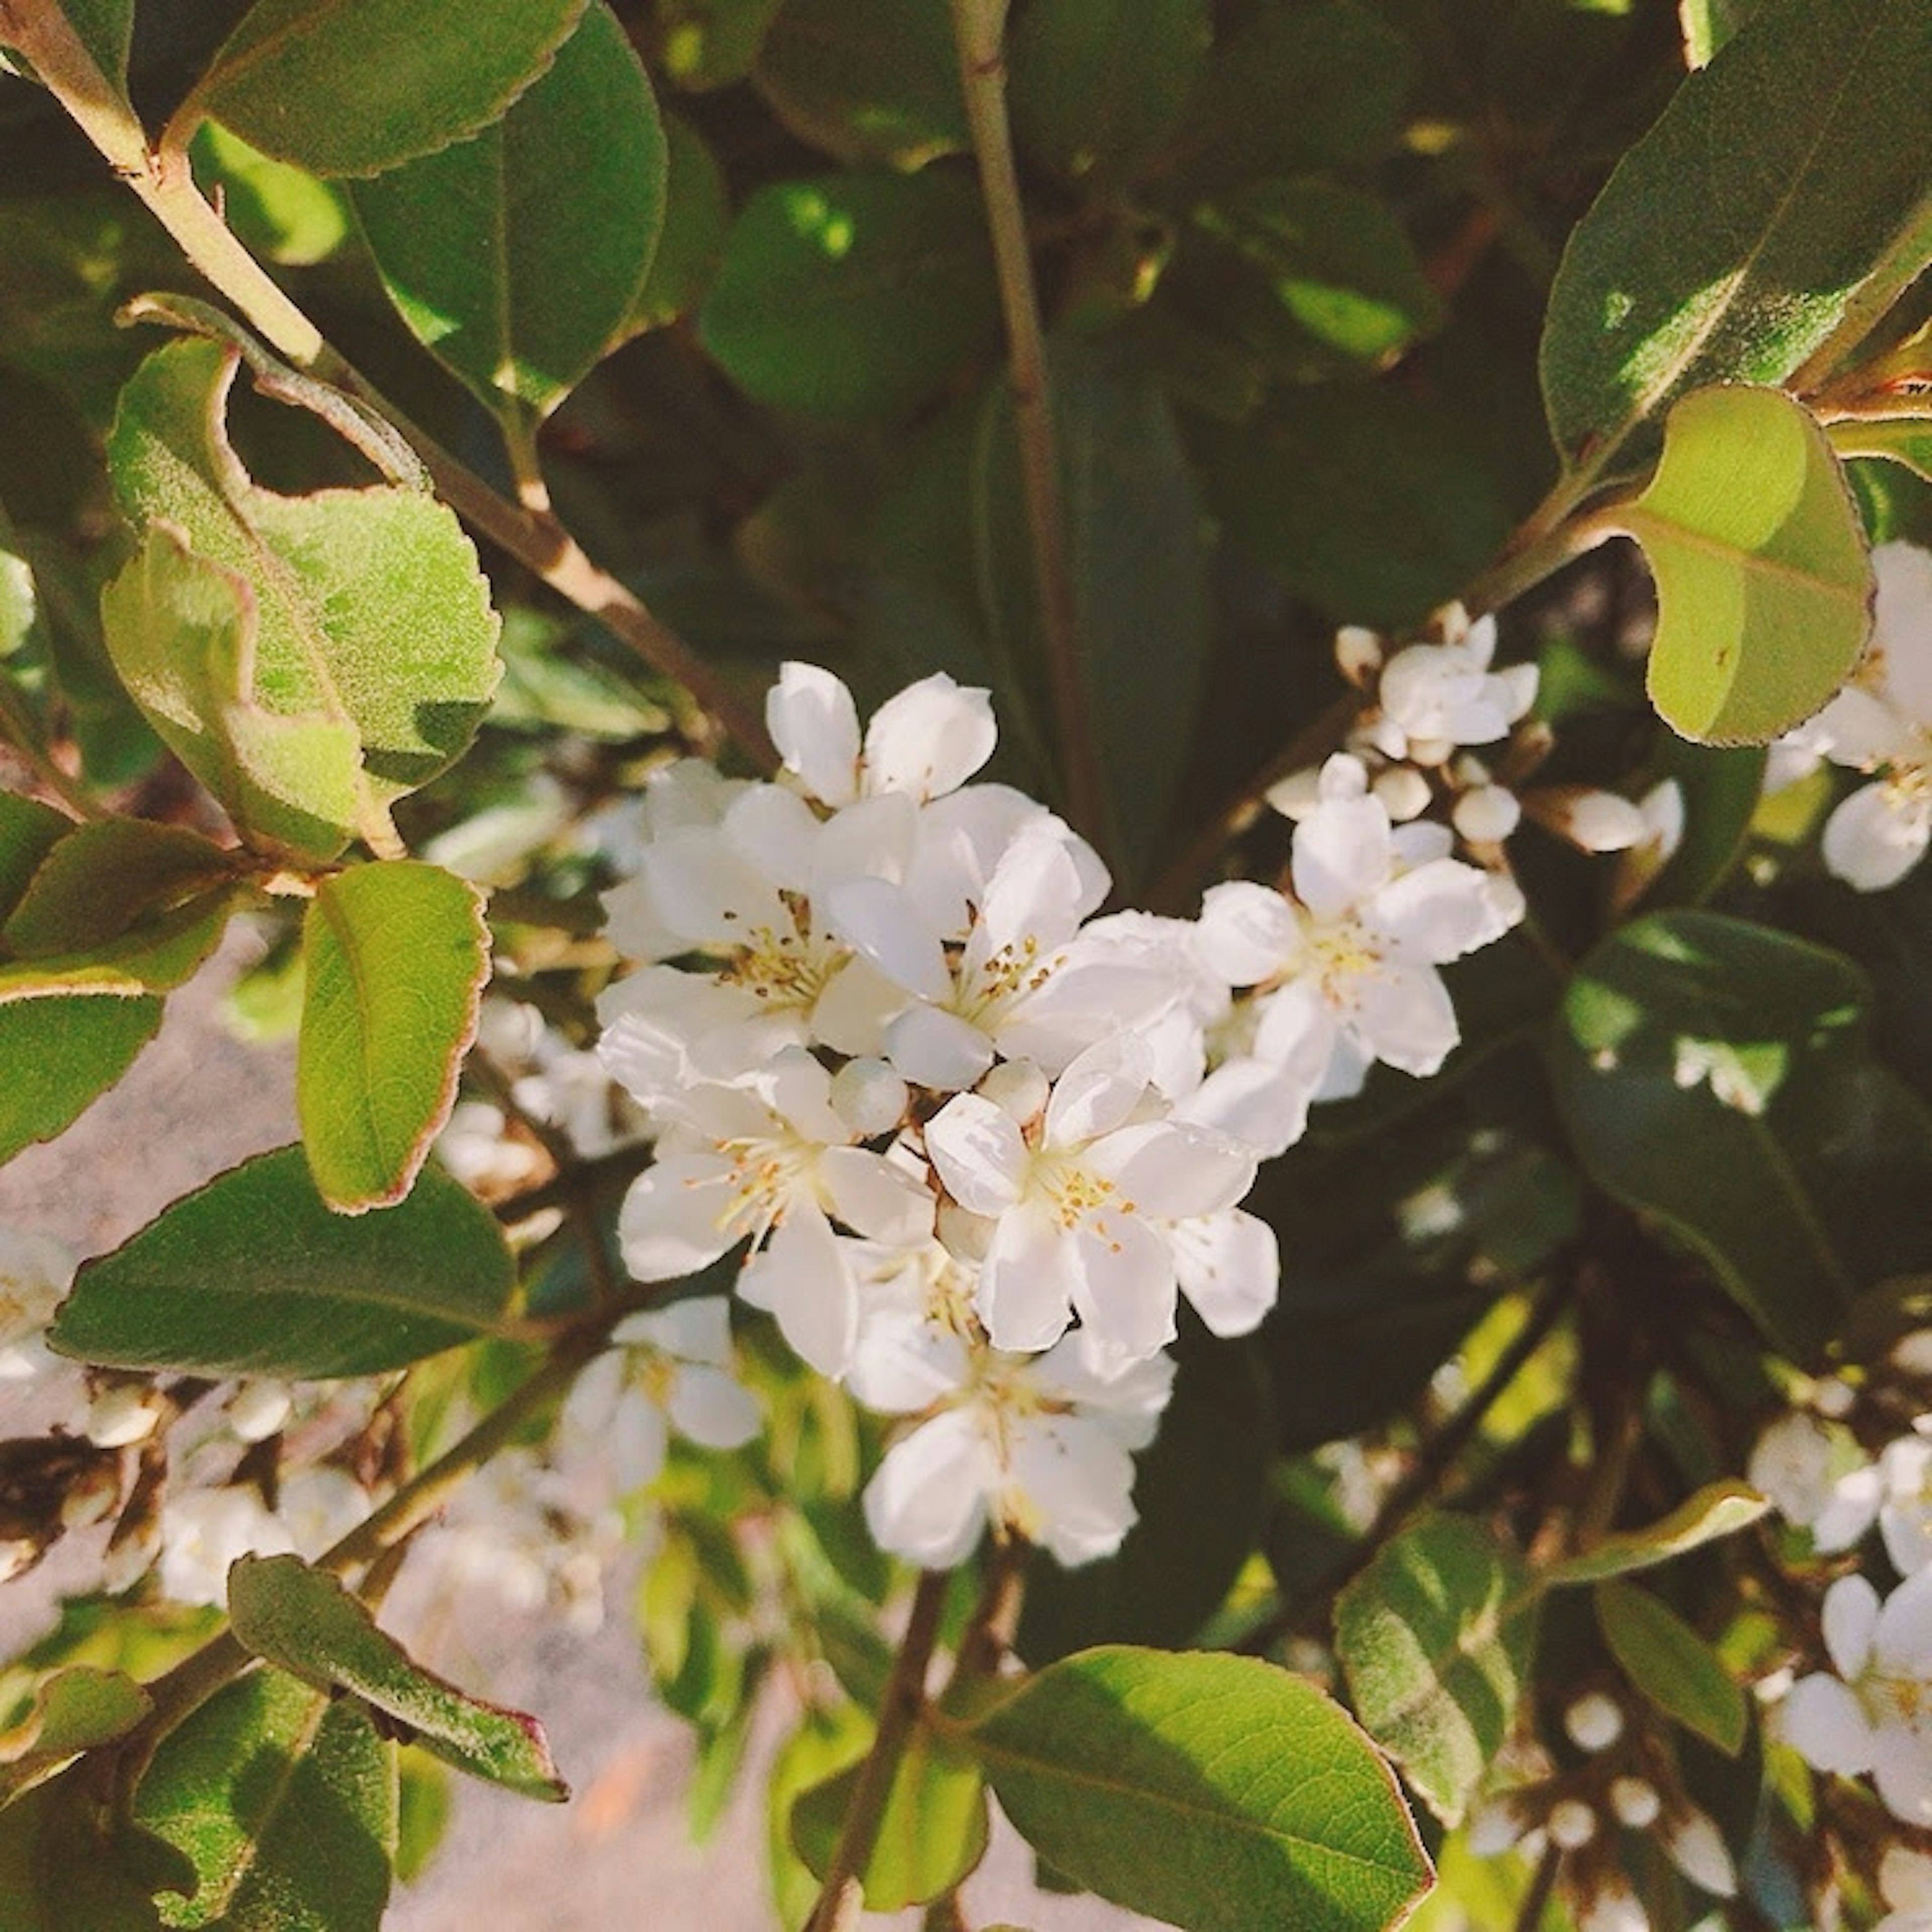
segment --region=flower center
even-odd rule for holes
[[[1353,1007],[1359,1000],[1354,982],[1365,977],[1378,976],[1384,964],[1383,942],[1356,920],[1346,919],[1331,922],[1306,922],[1304,933],[1312,968],[1318,980],[1324,1000],[1333,1007]]]
[[[784,890],[778,894],[790,916],[789,930],[763,924],[751,930],[740,950],[718,973],[720,982],[739,986],[778,1010],[810,1010],[849,956],[849,950],[814,929],[809,900],[803,894]]]

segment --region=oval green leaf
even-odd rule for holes
[[[347,1218],[332,1212],[315,1190],[302,1148],[295,1146],[256,1157],[173,1204],[119,1248],[84,1265],[54,1324],[51,1339],[59,1352],[100,1365],[209,1375],[330,1378],[376,1373],[498,1331],[514,1290],[514,1263],[494,1219],[452,1179],[431,1168],[400,1205],[376,1214]]]
[[[475,1036],[481,994],[489,972],[489,938],[477,889],[440,868],[418,861],[392,861],[353,868],[322,880],[310,905],[302,929],[305,985],[297,1064],[296,1105],[311,1172],[322,1197],[338,1212],[352,1214],[392,1204],[407,1194],[454,1102],[460,1061]]]
[[[356,186],[353,201],[387,290],[412,333],[490,408],[517,417],[548,416],[603,356],[632,310],[650,267],[664,215],[666,145],[649,81],[624,32],[603,0],[596,0],[551,66],[499,119],[477,136]]]
[[[1712,1541],[1730,1535],[1760,1519],[1771,1506],[1765,1497],[1741,1482],[1727,1480],[1705,1486],[1657,1522],[1641,1528],[1613,1532],[1574,1556],[1544,1568],[1540,1580],[1549,1587],[1608,1579],[1660,1564]]]
[[[0,1002],[0,1066],[8,1071],[0,1085],[0,1164],[28,1146],[56,1137],[123,1076],[140,1050],[158,1030],[164,1010],[162,999],[150,994],[124,998],[71,996]]]
[[[20,1721],[0,1736],[0,1806],[54,1774],[68,1759],[122,1736],[148,1714],[152,1702],[142,1687],[120,1671],[80,1665],[58,1672],[35,1687],[32,1708]]]
[[[1612,1580],[1598,1584],[1595,1592],[1595,1610],[1605,1642],[1628,1681],[1655,1707],[1732,1757],[1742,1750],[1748,1726],[1744,1690],[1710,1646],[1683,1618],[1650,1592]]]
[[[50,850],[0,932],[6,947],[18,957],[33,958],[94,949],[122,937],[145,920],[200,896],[232,873],[230,856],[211,841],[188,828],[118,818],[75,828]]]
[[[259,0],[228,38],[174,120],[172,132],[184,138],[206,118],[219,120],[262,152],[323,176],[375,174],[460,140],[495,118],[544,70],[582,13],[585,0]]]
[[[1605,518],[1638,540],[1658,584],[1660,613],[1647,675],[1649,694],[1659,713],[1683,736],[1706,743],[1766,743],[1823,707],[1850,676],[1869,632],[1874,578],[1856,510],[1826,435],[1804,407],[1774,390],[1718,386],[1685,397],[1671,412],[1660,464],[1642,495]]]
[[[541,1725],[533,1718],[474,1699],[415,1663],[394,1640],[376,1628],[367,1608],[347,1592],[338,1579],[291,1556],[238,1559],[229,1574],[228,1605],[235,1636],[250,1652],[321,1690],[346,1690],[409,1730],[412,1742],[455,1768],[527,1796],[560,1802],[569,1795],[550,1755]]]
[[[1112,1901],[1195,1932],[1252,1932],[1258,1924],[1293,1926],[1298,1932],[1382,1932],[1429,1888],[1432,1868],[1387,1766],[1368,1738],[1334,1702],[1307,1682],[1256,1658],[1115,1647],[1092,1649],[1049,1666],[963,1731],[1009,1818],[1044,1861]]]

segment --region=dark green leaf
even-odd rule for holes
[[[90,1795],[70,1775],[43,1784],[0,1811],[0,1923],[10,1932],[159,1932],[164,1922],[154,1902],[140,1846],[128,1842],[130,1834],[117,1839]],[[191,1883],[192,1875],[170,1866],[168,1874],[177,1886]]]
[[[1206,62],[1212,34],[1208,0],[1035,0],[1020,16],[1007,53],[1009,99],[1016,137],[1033,156],[1068,179],[1111,182],[1126,178],[1160,150],[1173,132]]]
[[[1770,1507],[1766,1498],[1739,1481],[1723,1480],[1706,1486],[1655,1522],[1640,1528],[1612,1532],[1574,1556],[1545,1568],[1540,1581],[1551,1587],[1598,1581],[1660,1564],[1706,1544],[1733,1534],[1758,1520]]]
[[[136,1791],[134,1815],[141,1824],[187,1856],[200,1881],[192,1898],[168,1908],[166,1922],[176,1927],[218,1926],[221,1932],[375,1932],[385,1913],[398,1836],[395,1748],[379,1736],[366,1712],[351,1700],[338,1700],[277,1670],[258,1671],[224,1688],[166,1736]]]
[[[496,118],[544,70],[582,13],[585,0],[259,0],[229,38],[175,119],[177,129],[190,129],[206,118],[219,120],[262,152],[323,176],[374,174],[449,146]]]
[[[1728,877],[1742,855],[1762,790],[1766,754],[1756,747],[1716,748],[1696,745],[1671,734],[1663,740],[1663,778],[1678,785],[1684,806],[1682,842],[1646,891],[1646,902],[1654,906],[1697,904],[1708,897]]]
[[[969,364],[990,356],[998,340],[998,297],[980,200],[968,182],[952,176],[853,174],[776,184],[758,190],[740,212],[728,236],[723,266],[698,317],[704,344],[748,394],[771,406],[856,421],[901,415]]]
[[[238,896],[231,889],[207,892],[142,923],[128,933],[82,951],[56,953],[0,964],[0,1005],[82,994],[116,1000],[134,1000],[144,993],[169,992],[190,977],[217,946]]]
[[[28,889],[28,886],[58,841],[75,829],[74,821],[47,803],[0,790],[0,918],[9,917]]]
[[[94,1100],[117,1082],[160,1026],[164,1002],[153,995],[124,998],[78,996],[0,1002],[0,1164],[30,1144],[50,1139],[65,1130]]]
[[[665,115],[662,123],[666,140],[665,202],[662,233],[647,275],[632,309],[626,326],[635,331],[660,326],[695,309],[708,291],[722,260],[731,214],[724,176],[706,142],[688,124],[675,115]]]
[[[1597,1182],[1625,1202],[1655,1215],[1696,1249],[1774,1342],[1802,1359],[1814,1358],[1860,1288],[1932,1262],[1932,1228],[1922,1212],[1925,1174],[1932,1170],[1932,1120],[1921,1102],[1872,1058],[1865,1038],[1866,982],[1848,960],[1778,932],[1706,912],[1661,913],[1624,928],[1592,953],[1572,979],[1552,1043],[1552,1066],[1557,1097],[1577,1151]]]
[[[1658,585],[1660,614],[1648,673],[1648,692],[1660,714],[1682,736],[1704,742],[1765,744],[1824,706],[1855,668],[1870,628],[1874,582],[1858,518],[1830,445],[1807,410],[1774,390],[1720,386],[1685,396],[1670,412],[1662,459],[1652,482],[1636,501],[1610,513],[1612,523],[1640,542]]]
[[[660,62],[674,85],[689,91],[707,91],[742,80],[751,72],[762,43],[784,0],[656,0]]]
[[[334,1214],[316,1192],[300,1147],[256,1156],[173,1204],[119,1248],[86,1264],[55,1325],[52,1339],[61,1352],[105,1366],[172,1369],[220,1377],[253,1373],[308,1378],[359,1376],[395,1367],[496,1330],[514,1292],[514,1265],[494,1219],[453,1180],[431,1168],[399,1206],[364,1216]]]
[[[134,13],[134,0],[59,0],[59,6],[104,76],[116,92],[125,94]]]
[[[1250,1932],[1262,1924],[1293,1926],[1299,1932],[1382,1932],[1428,1888],[1432,1870],[1388,1769],[1368,1739],[1335,1704],[1307,1682],[1255,1658],[1109,1647],[1083,1652],[1048,1666],[963,1731],[1010,1820],[1041,1856],[1078,1882],[1116,1903],[1198,1932]]]
[[[782,121],[801,138],[850,163],[880,162],[910,171],[938,157],[965,150],[969,141],[948,0],[788,0],[766,32],[754,70],[754,85]]]
[[[1535,1641],[1535,1602],[1527,1566],[1514,1549],[1477,1521],[1444,1515],[1419,1523],[1390,1541],[1336,1603],[1336,1644],[1358,1718],[1447,1825],[1456,1825],[1512,1728],[1532,1666]]]
[[[454,1768],[527,1796],[560,1802],[569,1795],[552,1761],[541,1725],[534,1719],[475,1699],[415,1663],[395,1641],[376,1628],[368,1612],[336,1579],[293,1556],[242,1557],[229,1572],[229,1607],[235,1635],[249,1651],[320,1689],[346,1689],[408,1730],[412,1741]]]
[[[489,940],[478,890],[437,866],[401,860],[352,868],[323,879],[310,904],[304,925],[304,994],[297,1070],[297,1106],[310,1169],[325,1200],[340,1213],[389,1206],[406,1195],[454,1100],[459,1066],[475,1035],[482,991],[490,969]]]
[[[1570,241],[1550,298],[1540,362],[1551,428],[1565,465],[1586,476],[1644,458],[1668,406],[1682,394],[1716,381],[1780,383],[1826,343],[1853,304],[1883,303],[1912,280],[1932,250],[1932,202],[1922,159],[1932,132],[1932,14],[1917,0],[1786,0],[1763,8],[1705,70],[1689,76],[1652,131],[1629,152]]]
[[[1157,847],[1192,742],[1203,687],[1208,627],[1204,514],[1164,394],[1146,368],[1110,350],[1069,338],[1052,345],[1053,401],[1084,692],[1097,725],[1098,750],[1120,836],[1123,872],[1130,878],[1147,866]],[[1032,692],[1035,716],[1045,716],[1044,646],[1009,386],[997,380],[986,398],[973,482],[981,602],[988,636],[1010,682]]]
[[[48,855],[9,916],[0,938],[16,956],[33,958],[91,950],[123,937],[146,920],[202,895],[232,872],[230,857],[211,841],[184,827],[118,818],[74,828]]]
[[[1748,1714],[1744,1691],[1712,1649],[1688,1623],[1653,1594],[1633,1586],[1610,1580],[1598,1585],[1594,1595],[1598,1622],[1611,1653],[1631,1684],[1655,1707],[1733,1757],[1742,1750],[1747,1732]]]
[[[666,144],[649,82],[624,32],[603,0],[595,1],[550,67],[496,122],[474,137],[380,176],[352,190],[357,212],[391,298],[416,335],[491,409],[524,421],[548,415],[604,355],[633,310],[655,251],[665,209]]]
[[[1038,1556],[1030,1567],[1017,1649],[1035,1665],[1100,1642],[1122,1642],[1174,1648],[1193,1640],[1218,1606],[1256,1544],[1265,1498],[1266,1462],[1261,1448],[1274,1438],[1266,1380],[1251,1346],[1210,1340],[1190,1322],[1180,1340],[1173,1394],[1154,1444],[1136,1459],[1133,1495],[1138,1518],[1115,1556],[1070,1570]]]

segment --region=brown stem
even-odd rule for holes
[[[1073,579],[1052,409],[1051,380],[1006,103],[1004,33],[1008,0],[952,0],[952,14],[968,117],[986,212],[1007,336],[1016,440],[1031,541],[1042,640],[1068,817],[1106,855],[1112,850],[1112,822],[1081,657],[1079,612]]]
[[[152,152],[139,122],[102,76],[58,7],[47,0],[0,0],[8,42],[17,47],[114,170],[166,229],[194,266],[294,367],[374,407],[401,431],[419,454],[437,492],[470,526],[526,566],[554,590],[602,623],[656,673],[684,686],[754,762],[769,770],[778,762],[758,711],[617,579],[596,564],[549,512],[506,500],[387,402],[323,338],[317,328],[248,253],[196,186],[185,152],[176,146]]]

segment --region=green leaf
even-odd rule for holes
[[[1211,186],[1376,160],[1392,143],[1418,70],[1410,43],[1358,0],[1259,0],[1241,27],[1216,46],[1174,146],[1178,170],[1189,184]]]
[[[36,1687],[32,1708],[21,1720],[0,1736],[0,1806],[53,1774],[72,1756],[118,1738],[146,1716],[152,1702],[141,1686],[119,1671],[78,1666],[58,1672]]]
[[[232,874],[232,860],[222,849],[192,830],[130,818],[116,818],[74,828],[49,854],[6,921],[2,934],[6,947],[19,957],[33,958],[102,947],[153,916],[200,896]]]
[[[159,915],[122,936],[82,951],[46,955],[0,964],[0,1006],[80,994],[133,1001],[145,993],[169,992],[188,980],[214,950],[237,903],[238,893],[231,889],[217,889]]]
[[[1336,1601],[1335,1642],[1356,1715],[1447,1826],[1460,1823],[1488,1767],[1510,1734],[1533,1664],[1537,1612],[1527,1567],[1516,1551],[1484,1526],[1472,1520],[1442,1514],[1419,1524],[1392,1540]]]
[[[1427,1889],[1432,1870],[1388,1769],[1368,1739],[1337,1706],[1307,1682],[1255,1658],[1106,1646],[1050,1665],[963,1730],[963,1739],[978,1756],[1008,1818],[1042,1858],[1078,1882],[1115,1903],[1196,1932],[1252,1932],[1258,1924],[1293,1926],[1298,1932],[1381,1932]]]
[[[1129,879],[1147,867],[1157,848],[1192,742],[1205,677],[1209,620],[1204,511],[1164,393],[1148,369],[1111,348],[1067,338],[1052,345],[1054,410],[1084,688],[1097,727],[1098,751],[1120,836],[1122,873]],[[1002,377],[990,386],[983,407],[972,484],[980,596],[988,636],[1010,680],[1028,690],[1035,717],[1046,716],[1045,652],[1010,386]]]
[[[32,880],[58,841],[76,829],[74,821],[61,812],[40,801],[0,790],[0,920],[9,916],[26,891]]]
[[[1115,1556],[1069,1570],[1039,1554],[1030,1567],[1016,1648],[1036,1665],[1099,1642],[1119,1642],[1171,1648],[1193,1640],[1220,1605],[1256,1542],[1266,1498],[1266,1467],[1255,1445],[1274,1439],[1266,1378],[1250,1346],[1210,1340],[1189,1322],[1178,1345],[1174,1390],[1154,1443],[1136,1458],[1133,1493],[1138,1518]]]
[[[788,0],[764,35],[753,72],[754,84],[779,119],[799,137],[850,164],[882,163],[907,171],[916,170],[940,156],[966,151],[969,139],[948,0]]]
[[[1623,928],[1583,962],[1567,990],[1550,1050],[1554,1090],[1574,1148],[1596,1182],[1627,1204],[1654,1215],[1699,1252],[1772,1342],[1801,1360],[1814,1358],[1858,1292],[1880,1280],[1932,1264],[1932,1226],[1922,1212],[1924,1177],[1932,1168],[1932,1114],[1872,1057],[1864,1034],[1868,984],[1849,960],[1780,933],[1700,910],[1658,914]]]
[[[1755,11],[1749,27],[1680,86],[1654,128],[1629,151],[1570,240],[1550,297],[1540,360],[1551,429],[1566,466],[1586,476],[1644,459],[1665,410],[1681,394],[1717,381],[1780,384],[1828,341],[1854,304],[1872,316],[1912,280],[1932,253],[1932,201],[1923,162],[1932,86],[1932,14],[1917,0],[1786,0]]]
[[[134,14],[134,0],[58,0],[58,7],[104,76],[117,94],[125,96]]]
[[[350,868],[322,880],[304,920],[305,988],[297,1068],[297,1107],[310,1169],[323,1198],[338,1212],[353,1214],[392,1204],[407,1194],[454,1101],[460,1063],[475,1036],[482,988],[490,973],[489,937],[478,889],[437,867],[417,861],[391,861]]]
[[[704,344],[746,392],[766,404],[855,422],[902,415],[969,364],[990,356],[998,343],[998,302],[982,210],[970,182],[952,176],[850,174],[778,183],[760,189],[740,212],[730,232],[719,275],[699,314]]]
[[[698,92],[725,86],[747,77],[783,0],[656,0],[655,10],[658,21],[658,59],[668,77],[680,88]]]
[[[299,1147],[260,1155],[176,1202],[118,1249],[84,1265],[51,1336],[60,1352],[104,1366],[173,1370],[218,1377],[256,1374],[315,1378],[374,1374],[496,1332],[514,1294],[514,1265],[494,1219],[459,1184],[431,1168],[404,1203],[376,1214],[350,1217],[333,1214],[316,1190]]]
[[[667,144],[664,218],[657,248],[626,326],[632,332],[662,326],[694,309],[708,292],[722,258],[731,211],[723,172],[701,136],[677,115],[664,115],[662,123]]]
[[[321,1690],[346,1689],[408,1730],[411,1741],[456,1768],[526,1796],[562,1802],[569,1794],[551,1759],[542,1727],[536,1720],[472,1697],[415,1663],[398,1643],[376,1628],[368,1611],[334,1577],[291,1556],[240,1558],[229,1572],[228,1602],[234,1635],[250,1652]]]
[[[1932,418],[1906,417],[1840,421],[1830,424],[1827,432],[1834,452],[1844,461],[1861,458],[1880,459],[1900,466],[1926,482],[1932,482]]]
[[[1718,386],[1685,396],[1671,412],[1661,461],[1651,483],[1634,502],[1607,513],[1606,520],[1638,540],[1658,584],[1660,611],[1647,678],[1658,712],[1683,736],[1704,742],[1765,744],[1824,706],[1850,676],[1869,633],[1874,584],[1857,512],[1828,440],[1807,410],[1775,390]]]
[[[1597,1616],[1606,1643],[1630,1684],[1658,1708],[1732,1757],[1742,1750],[1748,1730],[1748,1713],[1744,1691],[1708,1644],[1678,1614],[1650,1592],[1616,1580],[1599,1582],[1594,1593]]]
[[[10,657],[25,643],[34,628],[38,615],[38,598],[31,567],[26,560],[0,544],[0,658]]]
[[[978,1867],[986,1849],[988,1824],[984,1780],[971,1755],[928,1724],[915,1724],[895,1768],[871,1856],[860,1874],[866,1911],[886,1913],[927,1902],[949,1892]],[[792,1844],[813,1874],[821,1879],[829,1868],[863,1767],[856,1762],[802,1793],[791,1810],[790,1830]]]
[[[1679,847],[1646,890],[1646,901],[1652,906],[1699,903],[1710,896],[1730,874],[1742,855],[1762,791],[1766,754],[1757,747],[1714,748],[1696,745],[1672,734],[1662,739],[1662,778],[1677,784],[1684,802],[1684,832]]]
[[[436,776],[467,748],[497,680],[496,622],[472,548],[448,508],[417,490],[392,484],[285,497],[255,484],[227,442],[224,411],[240,356],[236,347],[194,337],[176,341],[148,356],[124,388],[108,447],[115,490],[130,517],[151,530],[148,545],[103,598],[110,652],[151,722],[232,809],[260,816],[272,800],[276,814],[261,830],[319,859],[340,850],[341,835],[302,843],[310,825],[332,828],[352,784],[358,830],[380,838],[389,802]],[[360,746],[361,775],[345,768],[352,746]],[[199,634],[191,648],[180,646],[184,628]]]
[[[1642,1528],[1611,1532],[1580,1553],[1547,1567],[1540,1573],[1543,1583],[1549,1588],[1600,1581],[1660,1564],[1714,1540],[1732,1534],[1760,1518],[1770,1507],[1766,1498],[1739,1481],[1723,1480],[1706,1486],[1655,1522]]]
[[[10,1932],[159,1932],[164,1922],[154,1904],[143,1841],[115,1836],[108,1821],[74,1777],[50,1780],[0,1811],[0,1923]],[[177,1886],[191,1882],[191,1875],[170,1867],[168,1875]]]
[[[464,138],[496,118],[545,69],[584,10],[584,0],[258,0],[217,54],[172,124],[184,131],[212,117],[262,152],[324,176],[374,175]]]
[[[290,266],[312,266],[332,256],[349,236],[352,220],[340,191],[306,171],[261,154],[230,130],[210,122],[199,130],[190,147],[197,176],[220,190],[225,220],[252,254]]]
[[[808,1918],[820,1888],[818,1880],[800,1858],[792,1840],[791,1822],[794,1805],[801,1795],[864,1755],[872,1732],[864,1712],[852,1704],[840,1703],[829,1709],[808,1706],[796,1728],[778,1748],[772,1761],[765,1802],[766,1864],[779,1922],[794,1932]]]
[[[397,1755],[361,1707],[272,1670],[256,1672],[224,1688],[166,1736],[135,1793],[136,1820],[188,1856],[200,1882],[192,1898],[166,1909],[166,1922],[176,1927],[218,1926],[222,1932],[376,1932],[388,1901],[398,1832]]]
[[[1684,40],[1686,64],[1693,70],[1706,66],[1719,50],[1745,24],[1752,0],[1678,0],[1678,10]]]
[[[64,997],[0,1003],[0,1164],[27,1146],[55,1138],[121,1078],[159,1027],[164,1008],[159,997],[127,998]]]
[[[1068,179],[1108,182],[1127,178],[1160,150],[1174,130],[1205,64],[1213,34],[1208,0],[1036,0],[1020,17],[1007,51],[1008,96],[1016,138],[1035,159]]]
[[[410,329],[488,406],[510,419],[526,421],[549,415],[605,353],[634,308],[650,266],[664,216],[667,147],[650,84],[623,30],[604,0],[596,0],[551,66],[496,122],[472,138],[383,174],[353,189],[355,206],[386,288]]]

